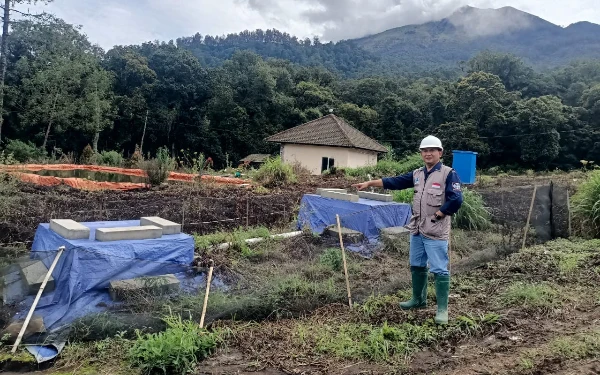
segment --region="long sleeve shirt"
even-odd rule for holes
[[[440,211],[445,215],[452,215],[456,213],[462,204],[463,198],[460,180],[456,171],[452,170],[453,171],[447,175],[445,190],[445,202]],[[402,190],[414,187],[413,171],[399,176],[386,178],[382,179],[384,189],[391,190]],[[429,171],[424,166],[425,178],[426,180],[432,172],[441,169],[442,163],[440,162]]]

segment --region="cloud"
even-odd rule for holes
[[[600,9],[595,3],[599,0],[571,0],[568,4],[563,0],[126,0],[56,0],[48,5],[21,6],[35,11],[46,10],[62,18],[67,22],[81,25],[91,41],[97,43],[106,49],[118,44],[137,44],[154,40],[166,41],[198,32],[204,35],[220,35],[248,30],[276,28],[301,38],[319,35],[322,40],[334,41],[359,37],[410,24],[417,24],[447,17],[457,9],[465,5],[488,8],[511,6],[532,13],[557,24],[564,25],[583,20],[600,23]],[[481,32],[481,28],[489,22],[484,22],[474,32]]]

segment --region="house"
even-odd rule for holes
[[[261,166],[271,155],[267,154],[251,154],[240,160],[240,165],[242,165],[257,168]]]
[[[299,163],[317,176],[332,167],[348,167],[353,168],[373,165],[377,163],[378,153],[386,153],[387,149],[376,141],[349,125],[343,119],[331,114],[284,131],[267,138],[266,141],[281,143],[281,159],[287,163]]]

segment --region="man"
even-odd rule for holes
[[[400,176],[370,181],[354,185],[359,191],[371,187],[382,187],[389,190],[400,190],[414,187],[413,212],[408,228],[411,232],[409,254],[412,278],[412,298],[408,301],[400,303],[401,309],[417,309],[426,307],[427,300],[428,260],[430,266],[430,270],[435,276],[435,286],[437,303],[436,324],[448,324],[448,301],[450,278],[448,267],[449,262],[448,251],[448,243],[451,225],[451,216],[457,212],[461,205],[463,200],[460,181],[456,172],[451,168],[443,165],[440,161],[443,151],[442,142],[434,136],[428,136],[421,141],[420,150],[425,167]]]

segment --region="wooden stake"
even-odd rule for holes
[[[249,228],[249,200],[247,197],[246,206],[246,227]]]
[[[568,188],[567,191],[567,200],[568,218],[568,231],[569,239],[572,235],[572,228],[571,215],[570,200],[570,196]]]
[[[343,262],[345,277],[346,285],[347,287],[348,301],[350,309],[352,309],[352,305],[351,294],[348,275],[347,265],[345,255],[345,251],[343,242],[342,235],[340,220],[339,215],[336,214],[337,226],[339,235],[339,239],[342,253]]]
[[[521,250],[523,250],[524,249],[526,244],[527,236],[529,229],[529,225],[531,217],[537,189],[537,185],[534,185],[534,188],[532,198],[530,205],[529,211],[526,224],[524,231],[524,236]]]
[[[200,328],[204,328],[204,322],[207,306],[208,299],[209,295],[210,287],[214,265],[214,263],[211,259],[210,264],[209,272],[207,278],[207,282],[205,296],[204,301],[201,318],[200,321]]]
[[[36,297],[30,309],[22,327],[12,349],[12,353],[16,352],[17,348],[21,341],[31,319],[35,309],[37,305],[47,283],[65,248],[64,246],[61,246],[58,252],[39,289]]]

